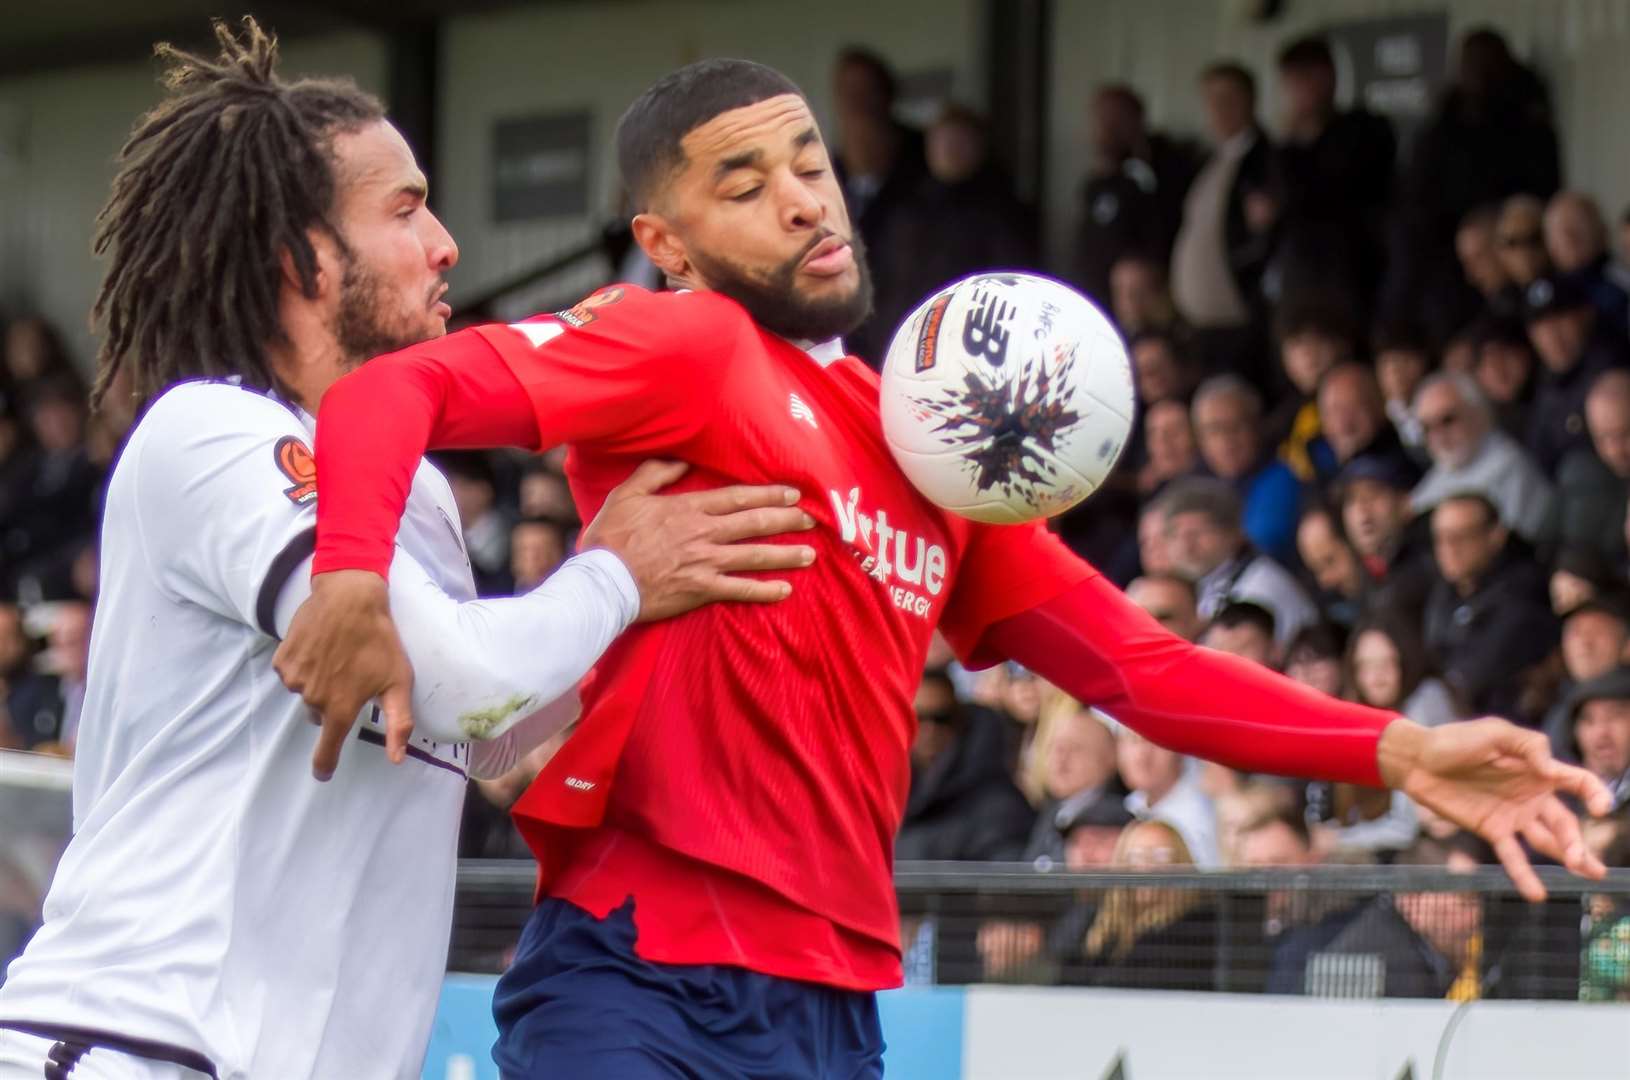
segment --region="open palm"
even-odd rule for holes
[[[1535,901],[1545,898],[1545,890],[1529,863],[1520,841],[1525,839],[1533,849],[1560,862],[1573,873],[1595,878],[1605,874],[1604,864],[1588,851],[1581,837],[1578,819],[1558,797],[1564,792],[1577,797],[1590,813],[1600,816],[1612,810],[1612,798],[1600,781],[1587,771],[1555,760],[1543,735],[1494,718],[1448,724],[1424,731],[1410,767],[1397,785],[1413,799],[1489,841],[1523,897]]]

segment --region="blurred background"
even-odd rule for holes
[[[823,126],[877,279],[877,312],[847,343],[876,364],[900,318],[938,285],[981,268],[1051,273],[1092,295],[1127,336],[1141,399],[1133,440],[1111,483],[1056,528],[1171,630],[1321,689],[1437,724],[1492,713],[1536,729],[1613,788],[1619,809],[1586,827],[1588,842],[1615,867],[1630,866],[1630,527],[1630,145],[1617,104],[1630,99],[1630,0],[824,0],[288,1],[252,9],[283,40],[284,76],[345,74],[383,98],[431,181],[431,204],[461,246],[449,297],[463,322],[559,310],[613,279],[659,285],[630,240],[610,142],[620,110],[661,73],[703,56],[744,56],[782,69],[804,88]],[[1399,795],[1232,772],[1171,755],[1015,667],[968,673],[938,647],[920,689],[912,795],[897,850],[909,989],[886,997],[891,1077],[1211,1076],[1225,1057],[1256,1076],[1630,1076],[1630,878],[1558,886],[1547,905],[1517,903],[1485,848]],[[21,948],[68,830],[68,784],[96,595],[99,494],[133,417],[84,406],[95,343],[86,316],[100,276],[89,242],[124,134],[158,98],[152,42],[204,48],[218,4],[60,0],[0,12],[0,838],[0,958]],[[485,1076],[485,977],[502,969],[529,901],[531,863],[505,812],[554,746],[506,778],[470,787],[452,960],[448,996],[426,1076]],[[446,455],[482,593],[529,590],[573,551],[578,524],[557,456]],[[1318,1004],[1295,1034],[1254,1004],[1292,994]],[[1148,992],[1212,994],[1208,1011],[1147,1012]],[[1399,1013],[1373,1007],[1389,997],[1436,1001],[1436,1012]],[[1172,1015],[1205,1038],[1162,1039]]]

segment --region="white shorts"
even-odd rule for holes
[[[0,1080],[43,1080],[47,1077],[64,1080],[205,1080],[206,1074],[176,1064],[139,1057],[102,1047],[93,1047],[76,1056],[76,1047],[50,1039],[0,1028]]]

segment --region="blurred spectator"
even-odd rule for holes
[[[1548,585],[1548,590],[1553,614],[1560,618],[1584,603],[1616,587],[1616,576],[1611,567],[1594,546],[1571,545],[1563,548],[1557,555]]]
[[[95,534],[102,472],[88,459],[84,442],[85,408],[83,395],[76,381],[52,375],[36,381],[23,408],[33,446],[21,453],[16,475],[15,504],[5,518],[1,560],[12,567],[19,580],[32,580],[32,588],[40,598],[61,598],[70,594],[69,569],[79,541]]]
[[[1545,369],[1531,411],[1526,442],[1542,469],[1553,476],[1563,457],[1571,450],[1590,446],[1584,415],[1585,398],[1596,377],[1610,369],[1630,366],[1630,346],[1622,337],[1609,334],[1583,290],[1568,278],[1540,278],[1531,283],[1525,294],[1527,328],[1532,344]]]
[[[1140,511],[1137,527],[1138,561],[1142,575],[1171,575],[1177,573],[1167,537],[1166,502],[1164,498],[1158,497],[1149,501]]]
[[[1515,705],[1525,669],[1542,660],[1557,643],[1557,625],[1549,609],[1546,576],[1536,562],[1514,547],[1491,502],[1479,495],[1459,495],[1441,501],[1431,515],[1434,557],[1441,577],[1430,595],[1425,616],[1425,641],[1446,681],[1457,697],[1477,714],[1499,714],[1520,722],[1536,723],[1539,718],[1523,716]]]
[[[1630,1001],[1630,899],[1600,894],[1588,899],[1588,931],[1582,950],[1579,1000],[1584,1001]],[[1630,867],[1630,817],[1620,814],[1612,832],[1604,841],[1600,856],[1607,867]]]
[[[510,570],[516,595],[532,590],[542,583],[566,559],[566,540],[564,531],[559,524],[550,519],[522,519],[512,527],[510,538]]]
[[[1504,39],[1493,29],[1477,28],[1462,37],[1455,77],[1406,156],[1408,164],[1401,185],[1386,303],[1391,317],[1415,317],[1441,338],[1457,326],[1464,312],[1458,299],[1461,281],[1453,250],[1456,228],[1469,211],[1521,192],[1548,198],[1559,186],[1560,158],[1546,90],[1536,76],[1513,57]]]
[[[917,734],[912,750],[912,778],[903,823],[896,839],[896,859],[1011,860],[1020,857],[1034,822],[1035,813],[1013,782],[1009,770],[1001,719],[986,710],[957,702],[952,681],[943,671],[926,672],[916,694]]]
[[[1625,519],[1627,487],[1630,482],[1630,371],[1612,367],[1596,376],[1586,395],[1584,413],[1591,449],[1576,449],[1564,457],[1557,473],[1562,492],[1559,510],[1558,532],[1565,542],[1593,545],[1605,558],[1620,562],[1625,552],[1622,533],[1615,525]]]
[[[1500,250],[1499,222],[1501,209],[1498,204],[1490,203],[1472,209],[1462,217],[1455,231],[1455,251],[1463,276],[1480,297],[1484,308],[1496,307],[1507,294],[1513,283],[1507,274]]]
[[[1144,463],[1137,476],[1137,485],[1141,494],[1148,495],[1156,493],[1170,481],[1193,473],[1199,464],[1188,406],[1179,400],[1167,399],[1148,406],[1144,409],[1142,426]]]
[[[1110,311],[1117,325],[1128,339],[1147,333],[1163,334],[1186,348],[1189,343],[1189,333],[1179,319],[1170,291],[1164,266],[1148,255],[1126,254],[1115,261],[1110,272]]]
[[[942,286],[978,271],[1027,268],[1036,265],[1035,226],[1013,193],[1010,178],[991,160],[987,124],[983,117],[964,106],[948,105],[927,131],[925,143],[928,176],[912,198],[901,206],[886,232],[887,244],[910,254],[910,258],[883,257],[882,267],[899,273],[899,281],[874,281],[886,300],[897,295],[902,305],[888,332],[917,304]]]
[[[1145,255],[1165,265],[1182,216],[1183,198],[1196,169],[1195,150],[1147,128],[1143,99],[1126,84],[1112,83],[1097,87],[1089,108],[1092,160],[1082,193],[1083,210],[1076,252],[1076,281],[1103,306],[1110,301],[1110,269],[1127,254]]]
[[[1388,611],[1368,615],[1353,630],[1346,658],[1346,682],[1357,701],[1375,708],[1395,711],[1424,726],[1435,726],[1460,718],[1460,713],[1446,685],[1432,673],[1420,633],[1413,623]]]
[[[1198,643],[1208,648],[1233,655],[1271,669],[1276,668],[1278,649],[1275,643],[1274,616],[1259,604],[1248,602],[1232,602],[1220,609],[1201,633]]]
[[[1065,982],[1103,987],[1181,990],[1203,990],[1214,988],[1218,921],[1216,910],[1208,895],[1195,890],[1144,887],[1111,890],[1106,894],[1081,945],[1081,964],[1065,966]],[[1143,872],[1204,863],[1192,856],[1180,831],[1161,821],[1142,821],[1126,827],[1115,852],[1115,868]]]
[[[1375,374],[1385,402],[1385,413],[1403,446],[1414,460],[1423,463],[1427,456],[1424,433],[1412,407],[1416,392],[1432,367],[1431,351],[1425,339],[1417,330],[1404,326],[1390,326],[1379,329],[1372,343],[1375,356]]]
[[[1159,402],[1171,399],[1187,401],[1194,389],[1193,365],[1169,332],[1158,330],[1143,330],[1131,337],[1128,347],[1134,370],[1138,401],[1147,408]]]
[[[1362,364],[1347,362],[1330,369],[1319,382],[1316,401],[1322,433],[1335,458],[1335,472],[1359,455],[1391,459],[1405,473],[1417,472],[1416,466],[1404,449],[1400,438],[1388,419],[1380,386],[1372,370]]]
[[[1166,537],[1175,571],[1195,583],[1200,614],[1208,620],[1230,602],[1252,601],[1273,615],[1277,644],[1287,643],[1303,626],[1317,620],[1316,609],[1296,581],[1278,562],[1252,548],[1242,529],[1240,497],[1226,483],[1205,477],[1175,482],[1161,502],[1166,512]]]
[[[1345,112],[1336,108],[1336,69],[1328,42],[1313,35],[1290,42],[1278,55],[1279,86],[1284,107],[1283,138],[1274,155],[1278,198],[1274,268],[1284,294],[1301,282],[1317,281],[1358,298],[1366,308],[1374,295],[1382,260],[1383,213],[1390,203],[1396,145],[1390,122],[1359,107]]]
[[[1335,470],[1335,458],[1321,438],[1322,428],[1315,399],[1319,386],[1329,371],[1353,358],[1356,332],[1349,312],[1339,298],[1305,293],[1282,304],[1275,315],[1274,328],[1282,369],[1290,385],[1290,392],[1282,397],[1269,416],[1265,426],[1281,457],[1303,483],[1327,477]]]
[[[510,544],[511,521],[508,515],[498,504],[496,475],[490,459],[480,451],[437,454],[437,461],[448,480],[463,528],[463,537],[479,596],[500,596],[513,594],[515,584],[510,574]]]
[[[1575,277],[1583,286],[1603,321],[1622,337],[1630,330],[1630,275],[1612,262],[1608,248],[1607,230],[1598,205],[1589,195],[1576,191],[1564,191],[1556,194],[1545,208],[1543,222],[1545,244],[1551,262],[1559,273]]]
[[[1422,384],[1415,399],[1415,411],[1425,435],[1432,465],[1410,496],[1414,513],[1427,513],[1447,496],[1468,492],[1483,494],[1498,510],[1502,523],[1531,543],[1542,538],[1555,510],[1555,492],[1550,482],[1518,442],[1495,427],[1493,412],[1474,380],[1462,374],[1442,373],[1428,377]]]
[[[1122,781],[1130,792],[1125,801],[1126,808],[1139,819],[1165,821],[1179,832],[1194,861],[1203,866],[1213,866],[1219,863],[1215,810],[1211,801],[1202,791],[1184,756],[1159,746],[1124,725],[1116,734],[1118,771]]]
[[[1198,636],[1203,624],[1196,607],[1196,596],[1192,584],[1183,578],[1170,574],[1147,574],[1129,582],[1125,591],[1129,599],[1147,613],[1169,631],[1191,642]]]
[[[1499,260],[1508,283],[1507,290],[1511,295],[1522,295],[1535,280],[1553,273],[1545,245],[1543,221],[1544,203],[1532,195],[1518,194],[1502,202],[1496,225]]]
[[[1345,683],[1343,659],[1347,641],[1347,633],[1340,625],[1329,622],[1319,622],[1304,628],[1290,643],[1285,652],[1283,673],[1294,681],[1313,688],[1331,697],[1342,697]]]
[[[20,398],[26,399],[44,382],[66,380],[82,391],[82,386],[60,336],[50,323],[40,317],[24,317],[12,321],[5,327],[4,348],[4,370],[0,372],[0,390],[8,389]]]
[[[1182,318],[1195,332],[1199,354],[1207,373],[1227,370],[1256,375],[1261,296],[1260,283],[1270,252],[1273,209],[1269,193],[1273,152],[1255,118],[1256,90],[1254,77],[1237,63],[1223,62],[1209,66],[1200,78],[1208,129],[1215,145],[1188,190],[1172,256],[1172,293]]]
[[[921,298],[907,294],[910,266],[922,254],[891,242],[891,228],[915,198],[927,174],[923,134],[901,123],[894,114],[898,83],[891,67],[877,52],[851,45],[840,52],[833,73],[832,94],[836,119],[833,164],[847,202],[850,219],[867,252],[876,290],[873,316],[845,338],[850,351],[877,367],[900,320]]]
[[[1630,598],[1621,587],[1581,602],[1562,612],[1561,656],[1561,684],[1551,688],[1554,705],[1546,715],[1545,730],[1558,757],[1574,760],[1577,753],[1571,742],[1571,711],[1569,698],[1577,686],[1603,676],[1630,659],[1626,654],[1630,639]]]
[[[1630,668],[1620,665],[1576,687],[1567,700],[1570,724],[1565,733],[1566,739],[1581,765],[1608,787],[1614,798],[1614,810],[1630,805]]]
[[[1115,737],[1092,709],[1080,707],[1059,716],[1050,727],[1044,752],[1044,777],[1043,797],[1023,857],[1027,861],[1061,865],[1065,860],[1066,838],[1077,825],[1121,825],[1131,817],[1122,804],[1126,793],[1117,774]]]
[[[1474,360],[1469,372],[1494,410],[1498,428],[1521,441],[1527,437],[1528,419],[1536,383],[1535,375],[1536,361],[1525,327],[1515,319],[1486,318],[1473,328]]]
[[[1363,569],[1363,610],[1392,610],[1412,619],[1420,615],[1436,577],[1429,549],[1420,529],[1413,527],[1410,506],[1411,477],[1392,460],[1358,457],[1340,473],[1334,493],[1340,507],[1343,530]]]
[[[47,637],[47,650],[40,660],[40,666],[53,678],[56,710],[60,719],[54,741],[71,754],[76,741],[85,694],[88,669],[92,610],[87,602],[66,602],[58,606],[52,618]]]
[[[1366,584],[1366,573],[1357,553],[1347,539],[1336,516],[1324,505],[1315,502],[1304,511],[1297,528],[1297,549],[1300,561],[1312,577],[1319,591],[1315,599],[1325,618],[1341,626],[1349,626],[1357,619]]]
[[[0,701],[0,720],[9,719],[9,737],[0,736],[0,744],[10,744],[25,749],[58,741],[62,730],[63,700],[56,679],[35,669],[33,646],[29,639],[22,612],[16,604],[0,601],[0,691],[5,695]]]
[[[1262,438],[1263,406],[1261,395],[1238,375],[1224,374],[1209,377],[1195,392],[1192,409],[1195,433],[1201,459],[1212,475],[1233,485],[1242,500],[1243,529],[1253,546],[1285,564],[1295,557],[1294,537],[1301,484],[1288,467],[1274,456]]]
[[[519,484],[519,514],[524,519],[545,519],[576,524],[578,517],[567,482],[561,474],[541,464],[534,464],[522,474]]]

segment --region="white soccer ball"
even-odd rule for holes
[[[1116,328],[1087,298],[1061,283],[1032,274],[992,272],[967,277],[931,295],[901,324],[888,350],[881,378],[881,414],[885,437],[899,466],[924,496],[941,507],[977,521],[1008,525],[1056,515],[1080,503],[1106,480],[1128,440],[1134,413],[1133,376],[1126,348]]]

